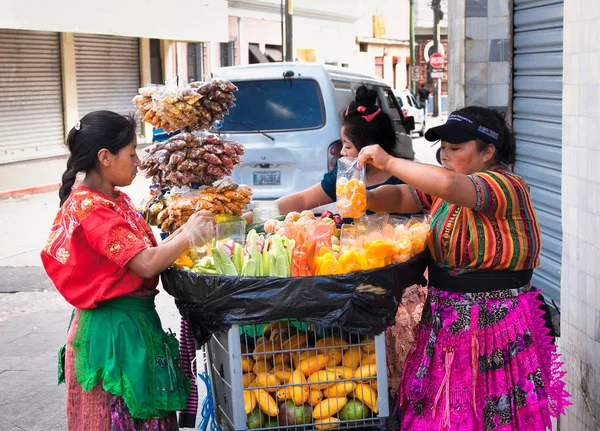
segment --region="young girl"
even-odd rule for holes
[[[65,380],[67,387],[67,422],[69,430],[177,430],[176,411],[185,407],[190,385],[179,367],[178,346],[177,340],[163,331],[154,303],[159,273],[169,267],[189,246],[190,242],[212,228],[213,216],[205,212],[194,214],[185,225],[158,246],[148,225],[127,196],[116,188],[129,185],[135,177],[140,163],[136,151],[135,119],[107,111],[97,111],[84,116],[69,133],[67,140],[70,153],[59,194],[61,206],[41,256],[46,271],[58,290],[75,309],[67,336],[66,349],[62,350],[58,381]],[[81,186],[72,189],[78,172],[85,172],[85,178]]]
[[[356,92],[356,98],[341,114],[342,126],[341,130],[342,144],[341,156],[355,158],[363,147],[375,144],[379,144],[387,153],[393,154],[396,143],[396,133],[390,118],[377,104],[377,92],[361,85]],[[336,190],[337,166],[325,174],[321,182],[305,190],[282,197],[277,202],[280,214],[287,214],[294,211],[300,212],[336,202]],[[366,185],[369,190],[385,184],[402,184],[403,182],[386,172],[369,165],[367,172]],[[248,212],[243,216],[250,224],[252,221],[252,213]]]

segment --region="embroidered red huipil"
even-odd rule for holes
[[[156,245],[156,241],[150,228],[125,193],[115,190],[116,198],[111,198],[95,190],[82,186],[73,190],[59,211],[51,229],[50,235],[41,255],[44,268],[58,290],[72,306],[83,309],[95,308],[99,302],[126,295],[141,296],[151,296],[157,293],[158,276],[145,280],[126,266],[130,259],[143,250]]]

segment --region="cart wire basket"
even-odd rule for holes
[[[372,336],[350,333],[338,328],[319,328],[291,318],[262,324],[232,325],[228,331],[213,334],[208,344],[210,371],[215,395],[217,420],[223,430],[311,429],[380,428],[389,414],[388,386],[386,367],[385,342],[383,334]]]

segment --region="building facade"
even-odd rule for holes
[[[22,2],[0,1],[0,113],[0,127],[4,132],[0,137],[0,164],[65,155],[65,136],[78,119],[93,110],[107,109],[125,114],[135,110],[131,101],[140,86],[152,83],[160,83],[178,76],[188,77],[187,42],[195,43],[208,40],[227,41],[227,4],[221,0],[209,0],[199,3],[188,0],[177,1],[178,9],[196,17],[194,25],[160,25],[152,11],[163,11],[164,4],[154,0],[145,3],[143,13],[132,3],[125,3],[114,0],[84,5],[73,0],[59,0],[55,2]],[[144,125],[140,131],[142,143],[145,135],[151,137],[151,130]]]
[[[557,429],[572,431],[600,430],[600,291],[597,287],[600,280],[600,179],[597,167],[600,160],[599,126],[600,122],[600,38],[595,30],[600,24],[600,2],[593,0],[453,0],[449,5],[449,93],[451,109],[466,105],[482,105],[494,107],[506,113],[516,134],[518,153],[516,171],[528,181],[542,230],[542,247],[541,266],[536,271],[533,283],[560,307],[560,345],[567,372],[568,390],[573,396],[567,415],[558,422]]]

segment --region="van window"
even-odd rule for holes
[[[384,90],[385,98],[385,102],[387,105],[387,111],[390,116],[392,120],[402,120],[403,116],[399,109],[400,107],[396,98],[391,90]]]
[[[311,79],[279,79],[275,80],[245,81],[233,82],[240,90],[234,93],[236,99],[235,106],[224,119],[220,132],[284,131],[320,128],[325,124],[325,116],[321,92],[318,83]]]

